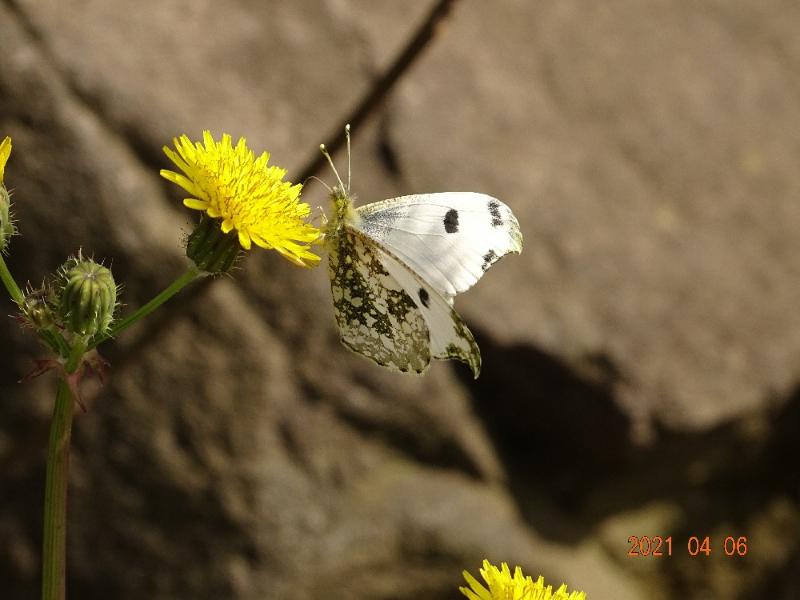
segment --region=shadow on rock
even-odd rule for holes
[[[784,522],[795,530],[800,523],[800,470],[794,457],[800,455],[800,386],[783,401],[764,403],[777,409],[739,418],[702,431],[684,431],[656,424],[655,443],[645,447],[631,440],[631,421],[615,400],[615,387],[623,380],[611,362],[603,356],[590,357],[574,365],[535,348],[524,346],[499,347],[481,339],[487,360],[481,377],[473,387],[475,409],[484,421],[508,473],[508,485],[524,517],[538,534],[562,543],[575,544],[595,534],[596,527],[609,517],[622,519],[655,503],[666,503],[677,508],[680,525],[670,534],[683,545],[689,536],[724,531],[745,535],[763,522]],[[781,542],[760,540],[774,548],[768,569],[757,569],[740,581],[741,599],[752,597],[756,589],[787,590],[798,562],[776,557],[797,555],[799,530]],[[678,559],[662,564],[677,592],[689,593],[693,586],[709,579],[705,567],[682,551]],[[774,517],[776,503],[784,507],[782,517]]]

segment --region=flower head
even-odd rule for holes
[[[504,562],[499,569],[484,559],[480,572],[484,580],[489,585],[488,589],[479,582],[468,572],[464,570],[463,575],[470,587],[460,587],[460,591],[471,600],[585,600],[586,596],[583,592],[567,592],[566,585],[561,585],[554,593],[550,585],[545,587],[544,580],[541,575],[535,583],[530,576],[524,576],[520,567],[516,567],[512,576],[508,565]]]
[[[10,137],[6,136],[0,144],[0,185],[3,185],[4,179],[4,169],[11,152],[12,146]]]
[[[225,235],[236,229],[240,246],[248,251],[253,243],[265,249],[274,249],[296,264],[307,267],[315,266],[321,259],[309,250],[309,244],[317,240],[320,234],[318,229],[304,221],[310,212],[310,206],[298,200],[302,185],[283,181],[286,171],[276,166],[268,166],[269,154],[264,151],[257,159],[241,137],[233,147],[230,135],[224,133],[220,141],[215,141],[209,131],[203,131],[203,142],[192,142],[186,135],[174,140],[175,151],[165,146],[164,152],[183,174],[161,169],[161,175],[186,190],[193,197],[183,200],[184,206],[202,211],[212,218],[221,220],[220,228]]]

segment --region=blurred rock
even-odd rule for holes
[[[386,373],[338,345],[324,268],[310,274],[269,253],[252,253],[237,276],[187,290],[173,304],[103,348],[113,367],[106,386],[87,385],[90,412],[76,418],[70,496],[69,594],[77,598],[320,598],[453,598],[465,568],[475,572],[482,558],[511,562],[599,598],[744,598],[796,596],[800,480],[788,457],[797,454],[800,356],[800,230],[797,66],[800,12],[793,2],[607,3],[463,0],[386,104],[354,136],[354,188],[364,203],[409,192],[475,190],[501,197],[518,215],[526,239],[523,256],[504,259],[457,304],[482,346],[485,372],[473,383],[464,366],[437,362],[423,379]],[[296,175],[389,63],[431,5],[427,2],[142,3],[21,1],[0,5],[0,137],[11,134],[15,148],[6,171],[22,235],[12,240],[8,262],[20,280],[38,281],[76,250],[112,261],[127,312],[142,304],[184,269],[182,242],[193,218],[180,206],[181,195],[158,177],[163,145],[182,132],[196,138],[203,129],[242,135]],[[0,578],[6,599],[37,595],[44,458],[53,383],[48,377],[17,387],[40,349],[8,318],[0,322]],[[687,536],[738,534],[754,539],[745,563],[718,553],[702,564],[683,552]],[[681,553],[644,566],[626,557],[628,535],[671,535]],[[326,203],[323,187],[311,182],[303,195],[313,205]]]

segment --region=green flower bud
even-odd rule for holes
[[[0,252],[5,250],[9,239],[15,234],[15,230],[10,209],[11,204],[10,200],[10,196],[3,184],[0,182]]]
[[[221,221],[204,215],[188,239],[187,246],[187,255],[199,269],[208,273],[221,273],[228,272],[242,251],[236,232],[224,233],[221,228]]]
[[[35,290],[29,288],[26,292],[21,308],[24,318],[29,325],[36,329],[49,329],[55,322],[55,318],[53,308],[56,299],[53,290],[48,287],[43,287]]]
[[[60,270],[62,288],[59,301],[59,314],[67,331],[83,336],[90,336],[107,331],[113,319],[116,303],[117,288],[111,270],[91,260],[82,258],[79,253],[78,258],[69,260]]]

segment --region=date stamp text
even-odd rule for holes
[[[645,535],[641,536],[631,535],[628,539],[629,548],[627,555],[631,557],[656,557],[672,556],[674,552],[687,552],[690,557],[709,557],[715,554],[720,554],[730,557],[745,557],[748,552],[748,538],[744,536],[727,536],[722,539],[714,539],[710,536],[691,536],[686,540],[674,540],[672,536],[663,536],[659,535],[651,536]]]

